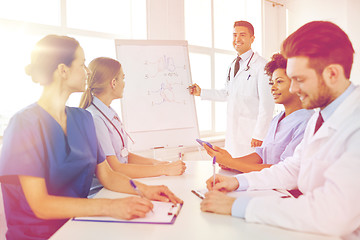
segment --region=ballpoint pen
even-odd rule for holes
[[[196,190],[191,190],[192,194],[193,193],[201,199],[204,199],[205,198],[204,194]]]
[[[216,156],[214,156],[213,159],[213,188],[215,185],[215,170]]]
[[[130,184],[135,191],[137,192],[140,197],[145,198],[147,199],[142,192],[138,189],[136,185],[132,179],[129,180]],[[152,208],[151,211],[153,212]]]

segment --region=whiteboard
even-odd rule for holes
[[[121,101],[122,117],[124,124],[126,130],[134,141],[134,144],[129,141],[129,149],[133,151],[150,149],[160,147],[166,147],[193,146],[196,144],[195,139],[199,137],[198,125],[194,97],[190,95],[187,87],[192,84],[187,41],[157,40],[115,40],[116,52],[117,58],[122,65],[125,75],[125,88],[123,97]]]

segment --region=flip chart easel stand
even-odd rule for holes
[[[179,147],[156,147],[152,148],[153,156],[154,159],[165,161],[171,161],[182,160],[184,155],[184,146],[182,145],[177,146]]]

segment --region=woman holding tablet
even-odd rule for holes
[[[216,156],[216,161],[225,169],[234,169],[243,172],[259,171],[269,167],[282,161],[287,157],[292,156],[296,147],[302,140],[307,123],[313,113],[313,110],[302,109],[301,102],[298,96],[289,91],[291,81],[285,72],[287,63],[285,58],[280,54],[274,54],[271,60],[265,67],[265,71],[270,77],[271,92],[275,103],[284,105],[284,110],[274,117],[271,123],[267,134],[261,146],[255,148],[255,152],[238,158],[234,158],[225,150],[214,146],[214,150],[203,144],[208,153],[212,157]]]

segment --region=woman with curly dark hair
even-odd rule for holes
[[[255,152],[238,158],[234,158],[225,150],[215,146],[215,151],[206,146],[204,146],[208,153],[212,157],[216,156],[216,160],[223,169],[234,169],[243,172],[259,171],[269,167],[282,161],[287,157],[292,156],[296,147],[301,141],[303,137],[304,131],[308,121],[313,114],[313,110],[302,109],[301,101],[297,95],[290,92],[291,81],[286,74],[286,70],[287,60],[279,53],[273,55],[271,61],[266,64],[265,69],[266,73],[270,76],[269,84],[271,85],[271,91],[275,103],[284,105],[284,110],[274,117],[271,123],[266,137],[260,147],[256,147]]]

